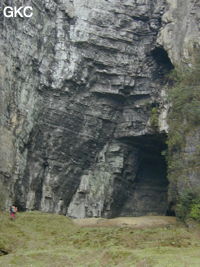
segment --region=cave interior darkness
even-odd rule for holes
[[[138,167],[134,181],[127,187],[128,189],[127,194],[121,198],[121,205],[118,201],[118,206],[120,213],[114,213],[115,216],[140,216],[151,215],[174,216],[174,213],[170,209],[168,202],[168,185],[169,183],[167,179],[167,165],[166,161],[165,156],[162,155],[162,152],[167,149],[166,140],[166,135],[153,135],[151,136],[146,136],[134,138],[134,140],[129,140],[130,144],[134,147],[138,147]]]

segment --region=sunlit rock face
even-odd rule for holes
[[[167,0],[167,4],[168,6],[162,18],[163,26],[159,34],[158,39],[158,43],[164,46],[168,53],[171,60],[174,65],[180,65],[187,64],[191,66],[193,62],[193,57],[196,50],[199,50],[200,44],[200,4],[198,0]]]
[[[168,107],[165,102],[165,82],[164,75],[173,68],[174,47],[168,49],[168,44],[163,36],[166,26],[166,19],[162,20],[163,16],[170,8],[164,0],[107,1],[103,0],[77,0],[71,1],[35,0],[33,4],[34,16],[29,19],[12,19],[0,18],[1,35],[0,42],[0,71],[1,85],[0,96],[1,126],[0,130],[1,154],[0,172],[2,185],[6,193],[7,207],[12,201],[22,210],[39,210],[64,214],[74,217],[92,217],[135,216],[147,214],[166,214],[168,206],[167,195],[166,164],[160,152],[165,149],[165,134],[167,130],[166,115]],[[152,108],[158,110],[158,126],[152,125]],[[173,28],[172,33],[176,32],[179,28]],[[170,60],[167,53],[169,49]]]

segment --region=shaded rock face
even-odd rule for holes
[[[162,25],[161,18],[166,8],[165,0],[142,1],[112,1],[96,0],[52,1],[46,0],[40,1],[34,0],[34,16],[27,20],[16,19],[15,21],[1,17],[0,25],[2,37],[0,41],[1,61],[1,84],[2,84],[0,105],[1,113],[1,147],[2,155],[0,170],[2,185],[8,193],[7,207],[13,200],[21,210],[37,209],[48,212],[56,212],[74,217],[125,216],[142,215],[150,213],[165,214],[167,209],[167,193],[166,166],[161,154],[164,147],[165,135],[160,131],[166,127],[152,127],[151,122],[151,113],[153,107],[166,113],[163,94],[165,82],[163,77],[173,66],[162,46],[157,47],[156,41]]]
[[[105,153],[96,165],[94,170],[84,174],[78,189],[71,202],[68,209],[68,213],[73,217],[98,217],[103,215],[107,217],[126,216],[138,216],[150,213],[153,214],[165,214],[167,210],[167,191],[166,168],[164,160],[160,156],[159,151],[155,152],[145,146],[139,147],[135,144],[129,143],[121,143],[113,143],[103,151]]]

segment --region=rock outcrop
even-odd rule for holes
[[[58,1],[48,0],[36,0],[32,3],[35,15],[29,19],[7,19],[1,15],[0,22],[1,35],[0,42],[0,77],[1,81],[0,100],[1,121],[0,136],[0,176],[3,189],[6,194],[6,207],[13,201],[22,210],[36,209],[48,212],[55,212],[75,217],[96,217],[131,216],[149,214],[166,214],[168,207],[167,193],[166,162],[161,153],[166,147],[165,143],[167,130],[166,114],[167,110],[165,89],[166,85],[165,75],[176,65],[181,63],[180,54],[187,63],[191,63],[190,48],[199,44],[198,12],[199,4],[193,0],[181,6],[180,0],[174,5],[169,5],[163,0],[108,1],[104,0],[62,0]],[[184,10],[184,23],[179,23]]]

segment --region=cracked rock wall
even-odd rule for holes
[[[141,154],[153,136],[157,133],[159,140],[163,139],[166,124],[165,119],[166,109],[163,91],[165,87],[164,76],[170,69],[170,59],[168,63],[157,60],[154,53],[156,46],[164,46],[169,53],[172,63],[178,57],[171,40],[171,47],[166,40],[168,25],[162,17],[170,9],[165,0],[106,1],[102,0],[78,0],[70,1],[36,0],[31,2],[34,9],[34,16],[30,19],[13,19],[0,18],[1,35],[0,44],[0,71],[1,85],[0,96],[1,125],[0,132],[1,152],[0,165],[1,185],[7,193],[7,207],[13,200],[22,211],[36,209],[48,212],[55,212],[77,217],[132,215],[141,215],[151,212],[162,214],[166,212],[166,189],[156,190],[154,185],[148,184],[152,189],[146,202],[157,197],[162,204],[148,210],[144,210],[145,202],[135,211],[132,207],[137,199],[133,186],[141,163]],[[154,106],[160,111],[160,129],[154,129],[151,124],[151,113]],[[174,35],[179,29],[177,25],[171,30]],[[158,155],[161,151],[147,150]],[[140,146],[141,141],[145,146]]]
[[[191,65],[195,49],[199,49],[200,43],[200,4],[198,0],[182,0],[167,0],[168,7],[165,13],[162,18],[163,23],[163,27],[159,34],[158,43],[164,46],[167,51],[172,62],[176,66],[180,65],[185,64]]]

